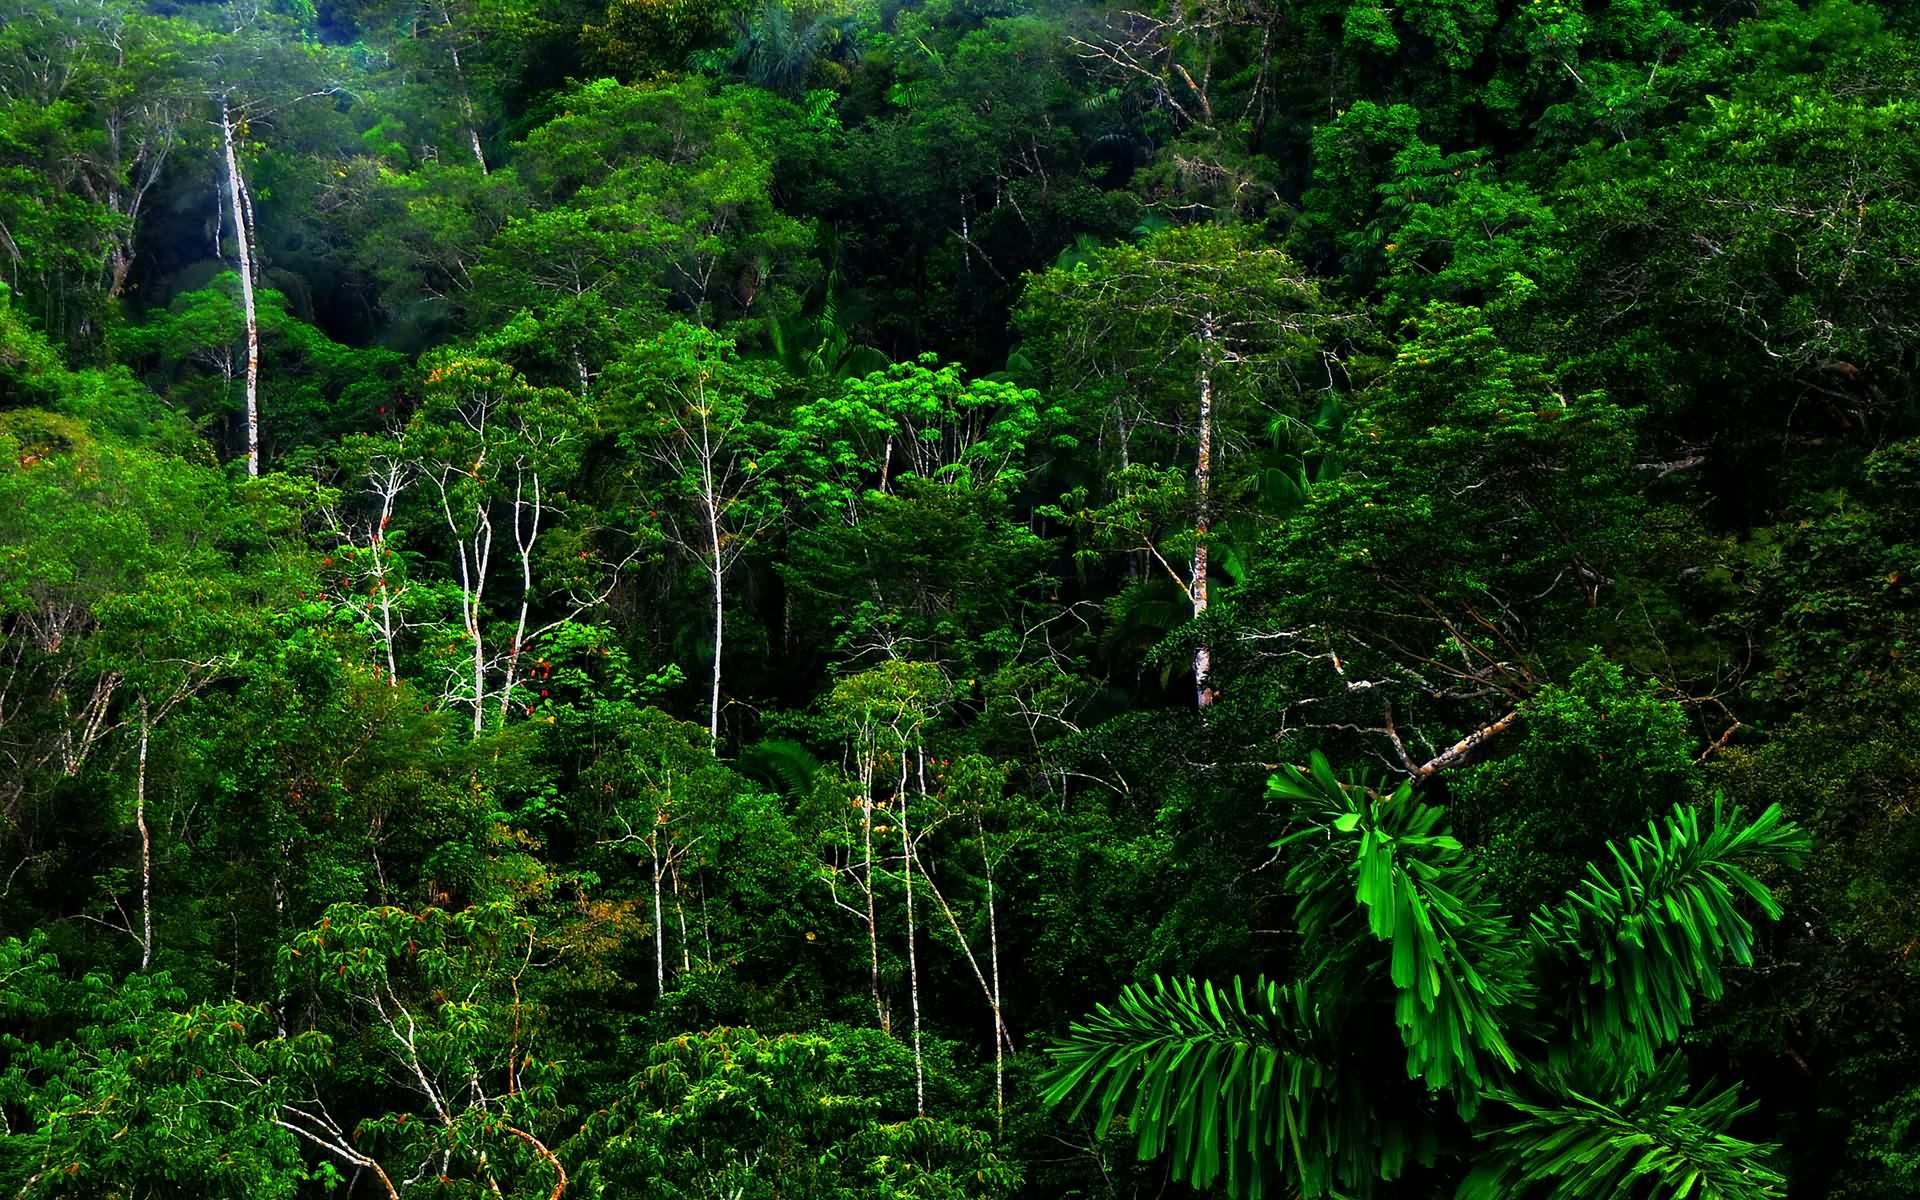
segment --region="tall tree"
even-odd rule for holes
[[[670,541],[698,563],[706,577],[712,624],[707,728],[717,744],[719,737],[727,581],[738,560],[779,520],[781,509],[775,489],[775,434],[767,422],[776,380],[761,366],[739,359],[730,340],[691,325],[677,324],[625,355],[609,373],[611,385],[624,395],[618,403],[624,448],[652,463],[659,473],[646,487],[657,488],[657,505],[667,510],[661,524]]]
[[[1154,557],[1178,583],[1197,622],[1210,607],[1211,537],[1234,454],[1271,425],[1304,424],[1320,393],[1337,387],[1328,344],[1333,324],[1316,287],[1282,252],[1253,243],[1244,232],[1214,225],[1165,230],[1137,244],[1110,246],[1030,281],[1021,321],[1047,363],[1055,390],[1083,396],[1122,491],[1083,505],[1091,523],[1130,531],[1134,548]],[[1181,504],[1186,516],[1182,537],[1190,564],[1184,580],[1172,571],[1131,484],[1155,482],[1140,466],[1161,476],[1147,494],[1163,491],[1175,461],[1192,463]],[[1191,654],[1195,704],[1205,709],[1216,697],[1211,648],[1203,633]]]

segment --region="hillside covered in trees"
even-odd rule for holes
[[[1424,1200],[1863,1200],[1920,1195],[1920,539],[1920,14],[1886,0],[0,0],[0,1198],[71,1200],[1029,1200],[1213,1196]]]

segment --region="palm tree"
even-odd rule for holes
[[[1745,1107],[1734,1089],[1689,1089],[1675,1042],[1694,1017],[1693,1003],[1722,995],[1722,968],[1753,962],[1753,928],[1741,910],[1745,901],[1773,920],[1781,909],[1753,870],[1799,863],[1810,842],[1776,805],[1745,823],[1716,797],[1708,814],[1683,807],[1621,844],[1559,903],[1517,920],[1487,896],[1472,852],[1448,833],[1443,808],[1422,801],[1408,782],[1389,792],[1340,782],[1317,752],[1306,772],[1288,767],[1270,781],[1269,794],[1291,806],[1298,827],[1274,845],[1292,858],[1284,885],[1293,898],[1302,971],[1288,983],[1177,979],[1130,985],[1052,1048],[1045,1096],[1108,1124],[1123,1113],[1143,1159],[1167,1155],[1181,1180],[1252,1200],[1275,1195],[1370,1197],[1414,1166],[1443,1166],[1457,1181],[1456,1200],[1585,1200],[1636,1197],[1754,1200],[1781,1195],[1782,1177],[1767,1164],[1773,1150],[1728,1132]]]
[[[794,99],[803,95],[816,64],[824,60],[848,60],[858,57],[856,18],[819,5],[798,3],[793,0],[765,0],[756,8],[736,13],[734,63],[749,82]]]

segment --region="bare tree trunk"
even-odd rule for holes
[[[712,628],[713,642],[710,699],[710,737],[717,747],[720,709],[720,693],[722,674],[722,650],[724,633],[723,572],[720,562],[721,547],[717,516],[709,521],[714,562],[710,573],[712,588]],[[713,512],[713,505],[709,504],[709,513]]]
[[[924,1073],[917,959],[915,914],[913,900],[913,872],[914,848],[911,840],[908,815],[908,747],[901,741],[901,770],[899,792],[899,823],[902,838],[906,907],[907,941],[913,1048],[916,1080],[916,1103],[918,1116],[925,1117]]]
[[[707,408],[703,405],[700,409],[700,462],[710,557],[708,562],[711,584],[713,646],[712,650],[709,735],[717,747],[720,709],[720,694],[724,629],[724,578],[727,566],[722,543],[719,488],[714,469],[715,451]]]
[[[659,850],[660,814],[656,813],[654,827],[648,839],[652,862],[653,880],[654,938],[655,946],[657,995],[664,996],[664,930],[662,896],[662,867]]]
[[[449,8],[443,4],[439,8],[439,16],[448,37],[448,51],[455,78],[457,96],[473,156],[484,174],[489,173],[477,127],[470,87],[465,75],[458,48],[458,38],[452,22]]]
[[[1011,1044],[1011,1037],[1006,1028],[1000,1007],[997,952],[997,930],[993,929],[992,899],[989,891],[990,943],[994,957],[992,965],[993,981],[989,983],[951,906],[919,858],[916,846],[913,851],[914,861],[921,866],[921,878],[948,921],[956,941],[975,977],[993,1017],[996,1065],[996,1086],[997,1118],[1003,1103],[1003,1049]]]
[[[1440,771],[1454,765],[1469,756],[1488,740],[1507,730],[1518,721],[1520,713],[1515,710],[1480,728],[1476,729],[1429,761],[1414,770],[1413,774],[1415,781],[1424,781]]]
[[[683,856],[686,848],[682,847],[682,854],[678,856],[670,854],[667,863],[672,882],[677,918],[681,937],[682,965],[683,974],[691,972],[690,941],[680,876],[677,865],[678,858]]]
[[[873,793],[874,771],[870,757],[862,765],[863,854],[863,879],[866,896],[866,919],[869,941],[871,989],[877,1020],[882,1030],[890,1032],[890,1020],[881,996],[878,954],[877,909],[873,876],[873,834],[874,816]]]
[[[440,490],[443,512],[459,556],[462,621],[471,646],[471,666],[473,693],[471,698],[472,734],[477,738],[484,729],[485,693],[484,689],[486,669],[482,620],[482,605],[487,571],[490,561],[492,534],[491,518],[484,500],[475,504],[476,526],[470,537],[462,534],[449,502],[445,477],[435,480]]]
[[[1004,1129],[1004,1055],[1010,1041],[1003,1014],[994,880],[983,824],[979,827],[986,894],[989,940],[989,955],[991,978],[991,1000],[996,1024],[995,1067],[996,1130]]]
[[[1201,336],[1204,349],[1198,392],[1198,418],[1195,478],[1195,543],[1193,552],[1190,590],[1193,618],[1199,620],[1208,609],[1208,539],[1210,532],[1211,467],[1214,399],[1211,356],[1214,333],[1212,317],[1208,315],[1201,321]],[[1203,640],[1195,649],[1193,663],[1197,708],[1207,708],[1217,696],[1211,681],[1211,647]]]
[[[139,700],[140,720],[136,778],[136,822],[141,844],[141,873],[142,947],[141,970],[149,969],[154,945],[151,894],[151,833],[146,817],[146,776],[151,723],[150,709],[146,696]]]
[[[241,290],[247,341],[247,364],[245,390],[245,404],[247,431],[247,468],[249,476],[258,476],[260,472],[260,425],[257,396],[259,361],[258,325],[254,291],[254,265],[251,244],[252,233],[248,216],[250,204],[246,203],[234,141],[234,122],[227,98],[223,93],[220,103],[220,120],[230,205],[234,218]]]
[[[531,516],[523,530],[522,514],[526,506],[523,499],[524,473],[517,475],[513,512],[515,543],[522,570],[522,591],[513,641],[509,647],[500,704],[501,719],[503,726],[509,713],[513,687],[517,679],[517,665],[523,653],[529,617],[532,586],[532,555],[540,533],[543,497],[540,477],[537,471],[532,473],[533,500]]]
[[[387,533],[397,499],[403,486],[398,462],[389,464],[386,477],[380,484],[381,509],[378,522],[369,538],[369,554],[380,605],[379,625],[385,652],[389,687],[397,687],[398,681],[395,643],[398,632],[394,607],[394,591],[389,581]]]
[[[484,684],[485,674],[484,651],[480,622],[479,597],[477,593],[466,601],[467,609],[464,614],[468,627],[472,650],[472,680],[474,692],[472,704],[472,734],[476,739],[482,734],[484,721]]]

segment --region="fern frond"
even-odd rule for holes
[[[1775,1200],[1784,1194],[1784,1179],[1767,1161],[1777,1148],[1740,1139],[1725,1132],[1734,1120],[1750,1110],[1732,1088],[1686,1093],[1683,1066],[1677,1055],[1644,1080],[1637,1091],[1609,1103],[1566,1089],[1540,1100],[1504,1094],[1497,1097],[1509,1118],[1480,1133],[1487,1153],[1456,1192],[1456,1200],[1507,1200],[1519,1196],[1548,1200],[1591,1200],[1597,1196],[1627,1200]]]
[[[1774,805],[1745,825],[1716,796],[1710,823],[1703,828],[1700,812],[1679,807],[1661,824],[1621,845],[1610,844],[1613,875],[1590,863],[1589,878],[1558,905],[1535,912],[1530,937],[1542,955],[1585,982],[1572,996],[1568,1043],[1593,1053],[1616,1055],[1640,1073],[1651,1072],[1656,1050],[1673,1042],[1692,1021],[1694,999],[1716,1000],[1723,994],[1722,965],[1749,966],[1753,960],[1753,928],[1738,906],[1744,896],[1771,920],[1781,914],[1777,901],[1749,869],[1765,863],[1796,865],[1811,847],[1807,835]]]

